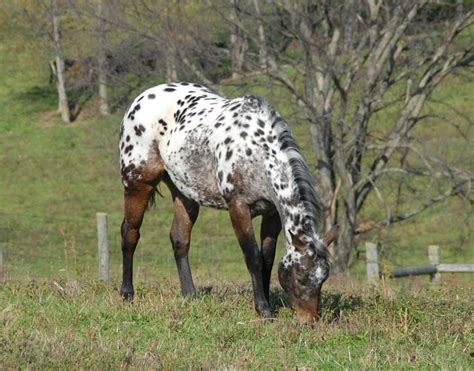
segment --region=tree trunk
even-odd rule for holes
[[[230,29],[231,54],[232,74],[232,78],[236,78],[242,74],[243,66],[245,58],[245,54],[247,49],[247,41],[244,34],[239,27],[234,24],[230,24]],[[232,10],[230,16],[232,23],[240,22],[240,19],[239,15],[240,11],[238,5],[238,0],[231,0]]]
[[[62,120],[66,123],[70,123],[71,119],[68,99],[67,96],[65,84],[65,75],[64,77],[65,67],[64,58],[61,46],[60,39],[58,5],[56,0],[53,0],[52,18],[53,28],[53,37],[55,57],[57,84],[58,98],[61,116]]]
[[[268,54],[266,42],[266,38],[264,29],[262,21],[261,13],[259,4],[259,0],[253,0],[253,3],[255,11],[258,30],[259,48],[259,61],[260,67],[264,70],[268,68]]]
[[[176,65],[176,61],[174,53],[170,50],[169,50],[165,57],[166,69],[166,79],[168,83],[170,83],[178,81],[178,77]]]
[[[346,193],[344,204],[342,208],[338,222],[340,229],[340,233],[336,244],[333,245],[331,251],[333,260],[332,263],[332,273],[341,273],[347,271],[350,254],[354,246],[354,241],[356,225],[356,215],[357,215],[355,203],[355,195],[353,190],[349,189]]]
[[[343,13],[344,11],[346,16],[346,21],[344,24],[344,50],[346,51],[351,49],[353,45],[353,23],[354,17],[349,13],[353,11],[352,7],[353,3],[353,0],[346,0],[344,3]]]
[[[106,34],[104,18],[104,13],[103,0],[98,0],[98,68],[98,81],[99,93],[100,107],[99,107],[101,115],[105,116],[110,113],[108,99],[107,82],[106,59]]]
[[[464,1],[462,0],[456,0],[456,12],[458,13],[458,17],[461,17],[463,15],[464,11]]]

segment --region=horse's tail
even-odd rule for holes
[[[164,198],[163,194],[161,193],[160,184],[156,185],[158,186],[153,187],[152,193],[149,200],[147,207],[148,210],[156,205],[156,195],[157,195],[162,198]]]

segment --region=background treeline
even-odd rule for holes
[[[71,108],[88,95],[96,94],[103,83],[109,93],[103,97],[112,110],[126,106],[131,98],[130,92],[152,81],[197,80],[215,86],[228,79],[251,74],[264,74],[269,67],[278,68],[286,63],[301,65],[304,60],[300,43],[304,42],[295,29],[307,27],[315,47],[323,47],[329,35],[337,31],[342,48],[334,53],[343,54],[349,46],[355,44],[367,29],[367,22],[373,15],[379,27],[383,26],[393,12],[418,8],[404,32],[418,38],[418,48],[435,42],[433,32],[438,32],[461,16],[467,16],[473,3],[469,0],[397,2],[393,1],[310,1],[241,0],[185,1],[135,0],[131,1],[111,0],[26,0],[2,2],[0,6],[2,21],[1,31],[5,37],[16,40],[7,51],[13,53],[17,50],[29,50],[35,63],[43,61],[43,68],[50,70],[52,83],[62,78]],[[308,25],[294,24],[295,21],[306,21]]]

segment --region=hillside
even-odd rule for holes
[[[122,109],[106,119],[98,118],[94,99],[88,102],[76,121],[69,125],[63,125],[55,111],[56,103],[54,87],[47,82],[46,68],[32,68],[32,62],[22,60],[20,55],[7,54],[1,63],[0,115],[0,156],[2,163],[0,170],[0,212],[2,216],[2,233],[7,243],[4,252],[7,275],[11,280],[94,274],[96,249],[95,212],[108,212],[113,266],[112,277],[118,279],[120,259],[119,244],[119,227],[122,216],[122,193],[117,164],[117,141]],[[358,250],[363,250],[363,240],[381,242],[383,246],[383,258],[388,266],[426,262],[426,245],[440,244],[443,262],[473,261],[474,245],[469,206],[458,199],[451,199],[425,212],[414,219],[363,237]],[[195,274],[211,280],[221,275],[246,281],[247,274],[226,213],[203,209],[194,231],[191,259]],[[171,219],[171,203],[164,186],[164,199],[159,199],[156,207],[146,215],[141,242],[137,252],[138,281],[175,272],[168,236]],[[461,118],[454,112],[460,112],[466,117],[472,117],[474,113],[471,98],[474,91],[474,82],[462,74],[451,78],[435,96],[436,103],[430,103],[441,116],[450,116],[455,121]],[[472,142],[455,139],[455,128],[439,120],[431,120],[421,128],[426,142],[433,146],[444,146],[444,151],[461,164],[472,167],[473,148]],[[240,88],[222,86],[232,96],[252,92],[267,96],[284,113],[291,108],[282,103],[278,91],[268,89],[253,82],[249,87]],[[315,160],[311,154],[307,125],[289,120],[310,164]],[[383,211],[375,198],[362,216],[368,220]],[[363,275],[364,258],[358,254],[352,258],[352,273]],[[466,130],[472,141],[472,130]],[[460,126],[466,127],[466,122],[459,121]],[[387,121],[391,117],[380,117]]]

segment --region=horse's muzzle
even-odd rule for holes
[[[319,319],[319,298],[313,300],[302,302],[304,301],[294,301],[293,306],[297,317],[301,324],[311,324],[315,322]]]

